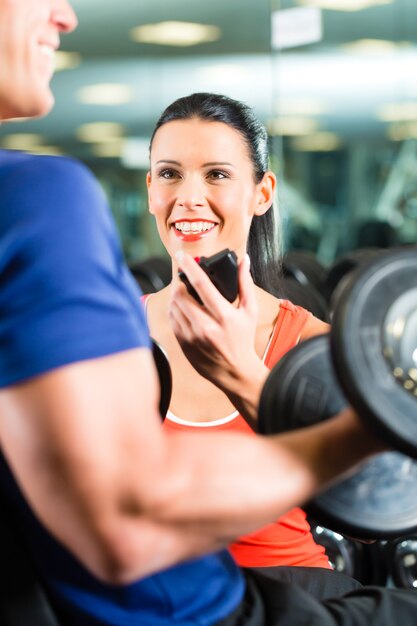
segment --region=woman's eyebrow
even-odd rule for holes
[[[181,165],[180,164],[178,161],[166,159],[161,159],[156,162],[156,165],[162,163],[168,163],[177,165]]]
[[[210,166],[226,166],[235,167],[232,163],[228,162],[209,162],[202,164],[205,166],[203,167]]]

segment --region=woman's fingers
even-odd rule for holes
[[[225,305],[223,296],[218,291],[202,268],[198,264],[189,254],[181,253],[176,257],[181,269],[185,273],[190,283],[198,294],[207,312],[215,319],[220,321],[222,317],[222,311]]]
[[[207,326],[211,322],[211,318],[206,311],[204,307],[200,306],[194,298],[189,295],[184,284],[180,283],[173,289],[171,301],[169,309],[169,315],[174,333],[180,341],[193,342],[196,336],[201,336],[202,332]]]

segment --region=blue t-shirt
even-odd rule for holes
[[[149,339],[138,290],[124,262],[110,212],[100,187],[86,168],[71,159],[33,156],[0,151],[0,388],[10,385],[66,364],[111,354],[136,347],[149,347]],[[22,520],[22,529],[39,573],[64,624],[72,626],[166,626],[174,624],[185,626],[208,626],[216,623],[234,610],[242,598],[244,585],[241,574],[226,550],[186,563],[126,586],[105,585],[96,579],[58,542],[52,537],[34,515],[19,490],[4,458],[0,456],[0,484]]]

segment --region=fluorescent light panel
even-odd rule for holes
[[[360,40],[354,41],[341,45],[340,48],[350,53],[365,54],[389,54],[396,51],[401,48],[402,49],[412,45],[408,41],[396,42],[387,40],[371,39],[362,39]]]
[[[296,136],[310,134],[318,129],[318,125],[315,120],[307,117],[279,117],[272,120],[268,126],[271,135]]]
[[[221,31],[217,26],[191,22],[171,21],[158,22],[160,23],[141,25],[134,28],[130,31],[130,38],[137,42],[172,46],[185,47],[205,43],[212,42],[220,39]]]
[[[55,71],[60,71],[70,69],[77,67],[81,64],[82,58],[79,53],[73,52],[57,51],[55,54]]]
[[[417,101],[403,101],[405,102],[389,103],[384,105],[378,110],[377,116],[379,120],[387,122],[392,122],[413,120],[417,120]]]
[[[136,169],[149,168],[149,150],[150,138],[138,137],[130,138],[126,140],[123,146],[123,151],[121,157],[121,162],[124,167]]]
[[[108,143],[101,143],[94,145],[92,145],[90,149],[93,155],[102,158],[120,158],[123,153],[124,139],[118,139],[120,140]]]
[[[77,98],[81,103],[91,105],[102,105],[104,106],[125,104],[133,100],[133,90],[127,84],[107,83],[103,83],[86,86],[79,90],[77,94]]]
[[[381,5],[391,4],[393,0],[298,0],[298,4],[305,6],[338,11],[352,12],[359,11]]]
[[[2,146],[7,149],[16,150],[28,150],[35,146],[41,145],[43,141],[43,137],[39,134],[25,133],[18,133],[14,134],[10,134],[2,138]]]
[[[417,121],[412,122],[400,122],[392,124],[388,127],[387,132],[387,136],[392,140],[397,141],[401,141],[413,138],[413,139],[417,138]]]
[[[291,140],[291,144],[294,149],[298,151],[313,152],[320,152],[333,151],[338,149],[342,146],[342,142],[339,136],[333,133],[327,132],[322,132],[300,137],[296,137]]]
[[[285,98],[277,100],[275,110],[278,115],[299,116],[312,116],[324,114],[328,112],[328,107],[325,102],[319,99],[311,98]]]
[[[84,124],[78,128],[76,134],[78,140],[82,142],[91,143],[113,141],[119,139],[123,136],[123,126],[119,124],[111,122],[94,122],[96,123]]]
[[[60,148],[56,146],[52,145],[42,145],[38,146],[33,146],[27,151],[33,154],[49,156],[64,156],[64,151]]]
[[[321,11],[315,7],[307,8],[298,7],[275,11],[272,14],[271,35],[271,42],[273,49],[286,49],[319,42],[322,38],[322,28]]]

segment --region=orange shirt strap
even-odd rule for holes
[[[310,312],[299,306],[293,304],[287,300],[281,300],[280,308],[267,353],[265,359],[265,363],[268,367],[272,367],[285,353],[297,344],[300,338],[302,330],[306,323],[312,316]]]

